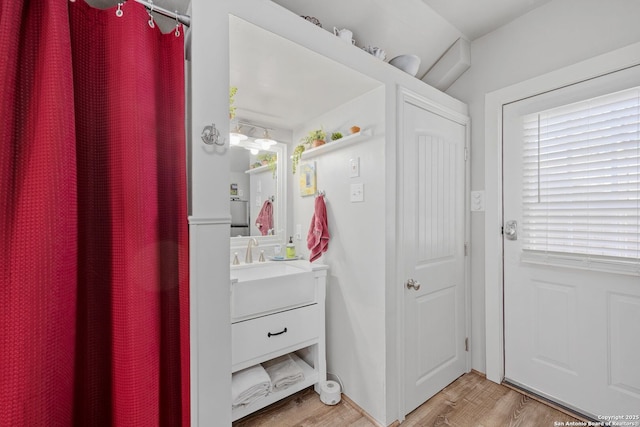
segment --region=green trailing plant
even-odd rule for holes
[[[344,136],[339,132],[335,132],[331,134],[331,140],[334,141],[335,141],[342,138]]]
[[[301,158],[302,154],[305,150],[306,149],[305,144],[300,144],[294,148],[292,155],[292,170],[293,174],[295,174],[297,169],[297,166]]]
[[[230,119],[231,119],[235,118],[236,114],[236,106],[232,104],[234,104],[235,98],[234,98],[238,90],[238,88],[234,86],[231,86],[229,90],[229,115]]]

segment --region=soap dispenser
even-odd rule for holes
[[[289,242],[286,246],[286,258],[291,259],[296,257],[296,250],[294,242],[293,244],[292,236],[290,236]]]

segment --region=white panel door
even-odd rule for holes
[[[525,182],[532,182],[523,170],[523,116],[618,91],[640,84],[640,72],[632,69],[507,105],[504,110],[503,182],[504,226],[504,292],[505,380],[521,386],[599,420],[604,416],[629,416],[621,421],[640,423],[637,418],[640,414],[640,263],[634,270],[617,263],[613,257],[570,254],[571,249],[556,249],[545,252],[531,249],[532,242],[539,238],[534,232],[535,224],[523,229],[523,220],[531,224],[531,217],[524,218],[524,203],[541,204],[550,197],[556,197],[553,208],[539,209],[545,217],[565,214],[552,209],[575,209],[569,203],[574,197],[571,193],[580,191],[570,184],[559,195],[547,196],[551,192],[540,188],[550,188],[538,170],[532,172],[537,180],[538,195],[532,201]],[[577,222],[554,229],[548,225],[548,233],[565,233],[572,228],[580,232],[583,225]],[[507,221],[517,221],[516,240],[509,239]],[[587,224],[589,239],[597,239],[595,220]],[[538,168],[563,168],[559,162],[549,167],[541,162],[539,147],[536,163]],[[605,208],[607,215],[625,215],[613,205]],[[629,174],[629,179],[639,179],[637,174]],[[562,157],[566,157],[567,151],[558,152]],[[581,168],[572,164],[571,171]],[[638,260],[628,259],[631,266]],[[594,159],[600,155],[595,150]]]
[[[410,412],[467,371],[467,359],[465,349],[465,261],[464,247],[465,235],[465,154],[466,126],[406,101],[403,105],[402,131],[403,157],[403,225],[402,236],[404,257],[402,261],[406,280],[404,292],[405,300],[405,414]]]

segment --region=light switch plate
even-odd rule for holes
[[[362,183],[355,183],[350,185],[350,201],[353,202],[363,202],[364,200],[364,184]]]
[[[360,166],[359,157],[355,157],[357,158],[351,158],[349,161],[349,167],[350,177],[359,177],[360,175]]]

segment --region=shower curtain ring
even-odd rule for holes
[[[115,13],[117,17],[121,17],[123,16],[123,12],[122,7],[123,3],[121,2],[117,4],[117,9]]]
[[[174,33],[175,37],[179,37],[180,36],[180,32],[179,28],[180,24],[178,16],[178,11],[176,11],[174,12],[175,16],[176,24]]]
[[[149,4],[150,4],[149,8],[147,10],[149,17],[149,19],[148,24],[150,28],[155,28],[155,23],[153,17],[151,13],[153,12],[155,6],[154,5],[152,0],[149,0]]]

